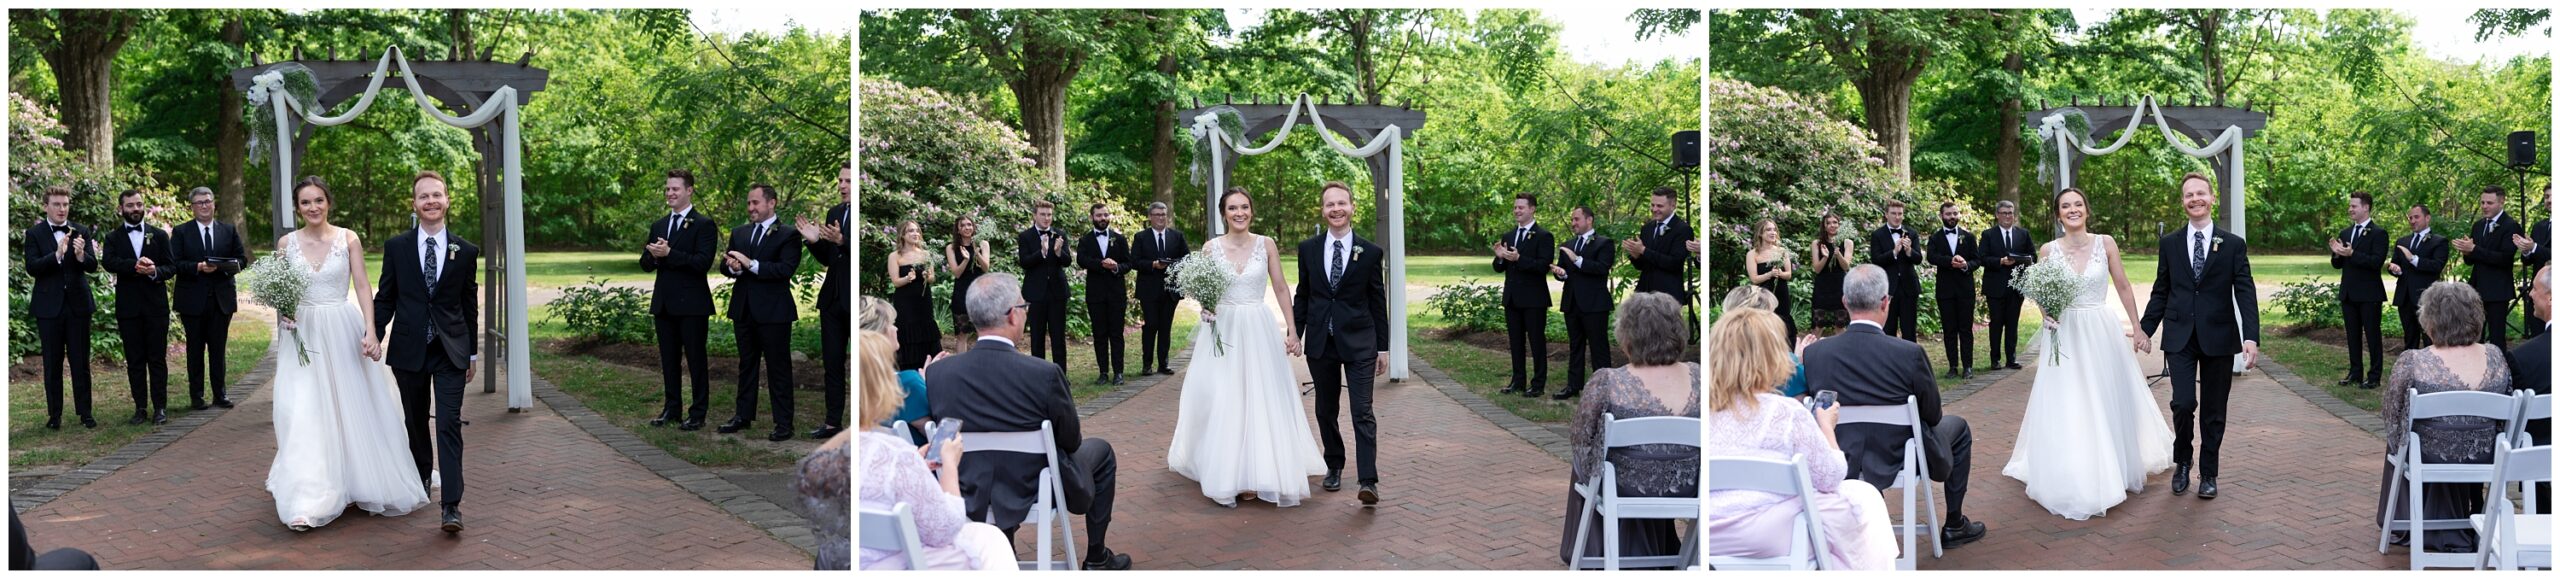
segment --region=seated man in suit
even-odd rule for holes
[[[1900,406],[1907,397],[1915,396],[1925,436],[1923,446],[1931,479],[1945,483],[1946,519],[1940,533],[1945,547],[1953,548],[1979,540],[1988,533],[1985,525],[1965,518],[1962,508],[1971,468],[1972,432],[1964,418],[1944,414],[1925,350],[1916,344],[1884,334],[1882,323],[1891,309],[1890,284],[1884,269],[1873,264],[1861,264],[1847,273],[1843,285],[1843,302],[1853,322],[1840,335],[1818,341],[1804,350],[1802,363],[1810,392],[1835,391],[1842,406]],[[1847,476],[1885,489],[1902,467],[1902,447],[1910,437],[1908,427],[1873,424],[1846,424],[1838,426],[1835,435],[1849,463]]]
[[[2535,274],[2526,307],[2531,314],[2543,320],[2546,325],[2536,337],[2521,344],[2507,354],[2514,390],[2550,394],[2551,321],[2553,301],[2552,272],[2550,268],[2545,268]],[[2526,429],[2536,444],[2551,444],[2550,419],[2528,420]],[[2536,483],[2539,505],[2551,505],[2550,483]]]
[[[1078,413],[1062,367],[1020,353],[1015,344],[1024,337],[1028,303],[1022,296],[1019,277],[995,272],[977,279],[963,297],[980,338],[971,351],[946,358],[926,378],[930,416],[961,419],[963,432],[1014,432],[1039,430],[1041,421],[1051,421],[1068,512],[1086,516],[1086,570],[1124,570],[1131,567],[1130,556],[1109,551],[1105,542],[1116,491],[1116,455],[1107,441],[1080,437]],[[1048,466],[1043,456],[1015,453],[975,456],[961,462],[961,489],[971,521],[990,521],[1011,536],[1035,502],[1039,472]]]

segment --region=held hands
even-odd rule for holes
[[[1101,265],[1107,270],[1117,273],[1121,269],[1116,259],[1106,258],[1101,261]]]
[[[2016,264],[2013,258],[2005,256],[1999,259],[1999,264],[2004,267],[2012,267]]]
[[[2137,352],[2148,353],[2151,349],[2151,345],[2146,335],[2143,334],[2138,331],[2128,330],[2125,335],[2133,341],[2134,348]]]
[[[2386,265],[2389,273],[2395,275],[2403,275],[2403,271],[2398,263],[2391,263]]]
[[[148,276],[153,276],[157,275],[157,267],[151,258],[145,257],[138,259],[135,269],[137,273]]]
[[[1950,264],[1954,267],[1961,270],[1964,269],[1969,269],[1969,263],[1965,257],[1961,256],[1955,256],[1951,258]]]
[[[217,269],[211,262],[199,262],[195,269],[200,273],[212,273]]]
[[[1299,338],[1293,335],[1284,338],[1284,348],[1289,356],[1295,357],[1303,355],[1302,344]]]
[[[380,345],[375,336],[368,335],[362,338],[361,345],[362,356],[372,360],[379,361],[383,358]]]
[[[2260,358],[2257,342],[2253,340],[2243,341],[2243,353],[2248,361],[2247,368],[2252,369],[2257,368],[2259,356]]]

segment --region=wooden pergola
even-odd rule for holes
[[[2161,113],[2168,128],[2184,135],[2197,144],[2209,143],[2230,127],[2240,127],[2244,139],[2253,137],[2265,127],[2270,114],[2244,105],[2239,107],[2198,104],[2204,99],[2192,98],[2184,105],[2177,105],[2175,99],[2155,100],[2154,105]],[[2103,98],[2093,105],[2080,104],[2076,98],[2063,107],[2052,107],[2039,100],[2039,110],[2029,112],[2022,118],[2035,119],[2074,108],[2087,116],[2091,138],[2103,141],[2121,131],[2132,129],[2144,120],[2134,117],[2140,98],[2132,98],[2113,104]],[[2224,200],[2225,222],[2219,225],[2225,229],[2245,236],[2245,209],[2232,172],[2233,164],[2227,153],[2209,159],[2218,196]],[[2069,173],[2078,175],[2087,156],[2069,155]],[[2058,180],[2053,187],[2054,194],[2070,184]]]

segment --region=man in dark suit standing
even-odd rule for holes
[[[1951,201],[1941,203],[1939,211],[1943,227],[1928,238],[1926,258],[1935,268],[1936,280],[1934,295],[1940,314],[1942,343],[1950,364],[1947,376],[1970,378],[1973,367],[1973,335],[1972,326],[1976,290],[1972,272],[1981,265],[1971,257],[1979,253],[1974,235],[1960,227],[1963,207]]]
[[[22,260],[35,282],[30,304],[38,327],[43,360],[48,418],[46,428],[59,430],[62,413],[63,371],[69,365],[76,413],[85,428],[96,427],[91,411],[90,318],[96,306],[90,293],[86,273],[100,270],[99,259],[104,252],[88,227],[68,222],[72,191],[64,186],[52,186],[43,191],[45,219],[25,229]]]
[[[1357,237],[1352,228],[1353,198],[1348,184],[1327,181],[1320,192],[1320,207],[1327,229],[1296,245],[1299,283],[1293,293],[1291,320],[1296,324],[1286,345],[1293,355],[1304,355],[1316,390],[1316,418],[1328,473],[1321,483],[1326,492],[1338,491],[1346,454],[1337,421],[1343,392],[1349,392],[1357,452],[1358,498],[1364,506],[1378,503],[1377,430],[1372,404],[1375,378],[1387,368],[1386,345],[1379,329],[1386,326],[1385,251]]]
[[[2389,255],[2387,230],[2372,223],[2372,196],[2364,191],[2350,194],[2349,213],[2352,224],[2329,242],[2331,267],[2341,270],[2341,305],[2350,359],[2347,377],[2339,382],[2340,386],[2359,386],[2366,389],[2377,388],[2382,376],[2381,305],[2385,297],[2381,277]]]
[[[2015,202],[2004,200],[1996,204],[1997,226],[1978,237],[1979,262],[1984,271],[1981,294],[1988,303],[1990,335],[1986,337],[1991,352],[1985,359],[1986,365],[2004,363],[2007,369],[2022,369],[2017,360],[2017,347],[2019,316],[2025,296],[2010,284],[2016,269],[2034,262],[2038,247],[2031,234],[2017,224],[2017,211]]]
[[[172,271],[163,268],[175,263],[169,252],[168,233],[145,222],[146,205],[142,192],[128,189],[119,195],[119,213],[124,223],[107,237],[104,265],[116,278],[116,315],[135,411],[128,424],[166,423],[167,387],[166,343],[170,312],[167,282]]]
[[[1652,219],[1646,222],[1636,238],[1622,241],[1622,248],[1639,271],[1635,291],[1666,293],[1685,306],[1693,303],[1688,294],[1688,268],[1696,261],[1684,245],[1694,236],[1690,226],[1675,215],[1675,191],[1668,186],[1652,191],[1649,209]]]
[[[945,358],[926,378],[930,416],[960,419],[962,432],[1036,432],[1044,421],[1050,423],[1068,513],[1085,515],[1085,570],[1125,570],[1131,567],[1131,557],[1109,550],[1106,539],[1112,518],[1117,474],[1116,454],[1107,440],[1081,437],[1079,416],[1063,369],[1020,354],[1013,345],[1024,336],[1028,305],[1020,294],[1020,282],[1010,273],[988,273],[973,283],[962,298],[980,337],[970,351]],[[1019,453],[993,453],[968,456],[959,466],[960,487],[969,521],[985,521],[1012,535],[1035,504],[1039,473],[1049,466],[1045,456]]]
[[[1070,235],[1052,229],[1055,205],[1046,199],[1034,202],[1033,226],[1019,232],[1016,245],[1017,261],[1023,272],[1022,293],[1030,305],[1027,334],[1031,356],[1050,360],[1062,370],[1067,367],[1066,331],[1066,301],[1071,293],[1063,270],[1074,262]]]
[[[723,258],[722,273],[734,279],[727,312],[734,325],[740,360],[736,415],[716,429],[721,433],[734,433],[753,425],[760,365],[772,403],[772,415],[776,425],[766,439],[777,442],[793,438],[794,394],[791,360],[791,328],[799,313],[789,284],[802,256],[798,231],[778,225],[778,192],[768,184],[751,185],[747,204],[750,220],[734,228]]]
[[[796,223],[810,257],[823,264],[827,272],[821,287],[818,307],[821,317],[822,361],[825,365],[825,411],[820,425],[807,434],[810,438],[823,441],[842,431],[844,425],[850,422],[847,403],[850,395],[851,303],[849,292],[850,247],[845,241],[844,232],[850,230],[853,170],[848,162],[841,170],[837,186],[845,201],[828,210],[822,221],[814,221],[802,216]]]
[[[2181,179],[2181,198],[2190,226],[2161,236],[2156,254],[2160,258],[2152,293],[2141,320],[2143,335],[2159,335],[2166,373],[2171,377],[2175,436],[2173,458],[2178,467],[2171,483],[2172,495],[2185,494],[2191,465],[2201,462],[2198,498],[2217,498],[2218,456],[2224,432],[2235,353],[2244,355],[2252,368],[2258,359],[2259,324],[2257,298],[2244,238],[2216,229],[2211,219],[2215,196],[2207,177],[2190,172]],[[2195,461],[2195,430],[2202,429],[2202,459]],[[2149,351],[2148,339],[2136,338],[2137,351]]]
[[[2507,317],[2512,308],[2515,295],[2513,269],[2518,247],[2514,240],[2524,232],[2519,221],[2504,212],[2505,190],[2496,186],[2487,186],[2479,196],[2481,220],[2471,226],[2470,237],[2452,240],[2453,249],[2463,255],[2464,262],[2471,266],[2469,284],[2480,294],[2484,311],[2485,341],[2503,349],[2507,348]]]
[[[1889,277],[1893,302],[1883,321],[1883,333],[1917,343],[1917,306],[1919,287],[1915,266],[1924,259],[1918,237],[1903,227],[1906,207],[1902,201],[1894,200],[1887,203],[1884,225],[1871,233],[1868,248],[1870,262],[1883,268]]]
[[[429,481],[431,460],[441,480],[442,530],[449,534],[463,530],[458,509],[464,490],[461,427],[463,387],[476,377],[479,249],[447,231],[449,200],[445,178],[434,171],[420,171],[413,177],[412,202],[418,226],[392,238],[383,245],[383,266],[373,299],[374,331],[384,337],[385,351],[375,355],[390,366],[398,384],[410,449],[423,487]],[[428,438],[428,408],[434,408],[435,434]]]
[[[1170,344],[1174,312],[1182,297],[1167,281],[1169,268],[1190,253],[1182,231],[1169,227],[1169,205],[1157,201],[1148,208],[1149,227],[1132,239],[1132,252],[1137,268],[1135,294],[1141,313],[1142,375],[1153,374],[1170,375]]]
[[[188,194],[195,219],[175,226],[170,243],[175,266],[174,307],[187,334],[191,408],[198,411],[208,408],[204,396],[206,382],[211,381],[215,407],[230,408],[234,406],[227,396],[226,371],[227,331],[237,307],[235,276],[246,260],[244,246],[235,227],[217,220],[216,196],[210,188],[196,187]]]
[[[671,213],[650,224],[650,240],[639,257],[642,270],[655,273],[649,313],[654,317],[664,387],[661,414],[649,422],[653,426],[678,425],[681,430],[699,430],[707,419],[710,370],[707,361],[708,318],[712,313],[713,301],[707,278],[718,252],[720,232],[715,220],[694,211],[694,176],[686,169],[668,170],[662,192]],[[683,381],[690,368],[692,404],[686,412]]]
[[[2431,232],[2431,215],[2425,204],[2414,204],[2406,212],[2406,218],[2414,233],[2394,243],[2391,263],[2386,265],[2387,272],[2398,277],[2394,290],[2393,302],[2398,311],[2404,335],[2404,350],[2414,350],[2426,347],[2431,343],[2421,326],[2418,314],[2419,298],[2428,287],[2439,281],[2450,256],[2448,238]]]
[[[1814,343],[1803,351],[1803,366],[1809,392],[1835,391],[1842,406],[1901,406],[1907,398],[1915,398],[1923,428],[1923,451],[1931,480],[1944,483],[1947,518],[1938,534],[1947,549],[1977,541],[1987,534],[1987,525],[1967,519],[1963,509],[1971,466],[1973,434],[1965,418],[1944,413],[1925,352],[1919,345],[1884,334],[1882,323],[1893,302],[1887,271],[1874,264],[1861,264],[1843,276],[1843,302],[1853,322],[1840,334]],[[1890,486],[1902,467],[1904,443],[1910,439],[1910,427],[1879,424],[1841,424],[1836,429],[1837,443],[1848,459],[1848,476],[1881,487]]]
[[[2542,333],[2508,352],[2512,383],[2517,390],[2547,395],[2551,390],[2550,358],[2552,353],[2550,323],[2546,321]],[[2552,273],[2547,268],[2535,274],[2527,306],[2538,318],[2549,321],[2552,317],[2553,296]],[[2526,430],[2537,444],[2550,444],[2550,419],[2528,420]],[[2550,482],[2535,483],[2538,492],[2537,504],[2550,505]]]
[[[1110,229],[1110,215],[1106,205],[1097,203],[1088,208],[1093,230],[1078,240],[1077,265],[1086,272],[1086,300],[1098,375],[1094,384],[1122,384],[1125,366],[1125,337],[1128,291],[1126,273],[1131,262],[1127,237]]]
[[[2530,227],[2531,236],[2519,236],[2513,240],[2521,255],[2520,260],[2527,268],[2526,276],[2528,280],[2539,274],[2547,265],[2550,259],[2550,215],[2545,215]],[[2546,316],[2536,314],[2531,307],[2527,307],[2525,333],[2527,337],[2539,337],[2550,319]],[[2541,197],[2535,207],[2549,208],[2551,186],[2546,184]]]
[[[1499,238],[1494,246],[1492,268],[1505,274],[1503,300],[1512,366],[1510,383],[1501,393],[1536,397],[1543,396],[1546,373],[1546,334],[1547,308],[1552,306],[1546,283],[1555,248],[1554,237],[1535,223],[1536,195],[1522,191],[1514,196],[1512,212],[1516,226]],[[1533,361],[1535,374],[1529,373]]]
[[[1585,382],[1586,368],[1592,371],[1613,366],[1609,353],[1610,315],[1615,308],[1609,275],[1615,264],[1614,246],[1608,238],[1596,232],[1596,217],[1587,206],[1576,206],[1569,214],[1569,224],[1575,236],[1559,248],[1560,257],[1549,269],[1565,285],[1559,308],[1567,321],[1568,339],[1568,381],[1563,390],[1552,397],[1555,401],[1578,397]]]

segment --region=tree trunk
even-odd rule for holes
[[[2201,47],[2201,52],[2210,76],[2210,84],[2207,88],[2211,92],[2212,105],[2218,107],[2224,104],[2230,84],[2226,78],[2226,70],[2219,44],[2222,20],[2228,10],[2204,10],[2198,19],[2197,24]]]
[[[2022,104],[2020,95],[2013,93],[2002,103],[1998,150],[1996,158],[1997,190],[2001,200],[2017,203],[2020,196],[2021,167],[2023,160],[2022,144],[2019,135],[2022,119]],[[2020,53],[2013,51],[2007,54],[2003,62],[2003,68],[2012,78],[2023,79],[2023,61]]]
[[[1177,120],[1175,116],[1176,106],[1170,94],[1156,104],[1154,135],[1151,155],[1152,187],[1155,201],[1171,205],[1175,192],[1178,155],[1174,143]],[[1177,62],[1169,46],[1165,54],[1160,55],[1156,67],[1157,72],[1170,81],[1178,71]]]
[[[1357,10],[1355,18],[1350,21],[1350,33],[1357,71],[1360,82],[1361,97],[1370,105],[1380,104],[1382,96],[1377,75],[1375,59],[1371,49],[1371,44],[1378,11],[1372,10]]]
[[[453,60],[473,60],[477,58],[477,48],[473,38],[469,9],[447,9],[446,14],[446,23],[457,57]]]
[[[217,166],[216,195],[220,220],[237,225],[245,224],[245,166],[246,144],[242,115],[245,108],[245,96],[241,91],[232,89],[226,74],[214,79],[222,100],[217,112]],[[238,17],[225,19],[220,34],[221,40],[238,51],[245,48],[244,25]]]
[[[1909,182],[1911,175],[1910,159],[1911,153],[1908,120],[1912,90],[1926,57],[1907,48],[1894,52],[1880,52],[1894,48],[1876,43],[1870,45],[1871,55],[1866,75],[1854,80],[1865,114],[1867,127],[1883,150],[1885,160],[1900,181]]]
[[[1020,74],[1008,82],[1016,97],[1025,132],[1035,150],[1036,162],[1046,180],[1055,185],[1067,183],[1063,157],[1067,154],[1064,131],[1066,94],[1074,74],[1071,69],[1055,61],[1039,60],[1026,64]]]
[[[58,39],[42,53],[55,75],[61,102],[59,110],[67,130],[65,146],[82,152],[81,159],[90,165],[102,168],[112,167],[114,160],[114,141],[111,101],[114,57],[130,36],[136,18],[127,12],[111,10],[66,10],[58,11]]]

